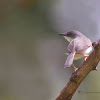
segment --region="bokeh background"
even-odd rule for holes
[[[97,41],[100,37],[100,0],[1,0],[0,3],[0,100],[54,100],[58,96],[60,92],[67,83],[71,75],[74,70],[73,67],[68,68],[64,70],[64,63],[66,59],[66,55],[68,42],[62,37],[57,35],[58,33],[67,31],[75,29],[81,32],[88,37],[93,41]],[[98,64],[98,71],[92,71],[85,79],[79,87],[74,96],[72,100],[100,100],[100,93],[94,93],[96,92],[100,92],[100,70]],[[83,60],[75,61],[75,66],[80,66],[84,59]],[[79,90],[82,92],[78,93],[78,91]],[[86,93],[88,92],[94,92],[92,93]]]

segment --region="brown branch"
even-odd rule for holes
[[[98,64],[100,60],[100,40],[96,41],[98,42],[93,42],[94,50],[93,51],[87,59],[85,62],[84,60],[84,62],[81,66],[76,72],[72,73],[71,79],[70,77],[68,84],[67,82],[67,84],[63,89],[60,94],[56,99],[57,100],[71,100],[72,97],[75,92],[80,84],[84,79],[91,71],[96,69],[96,67]]]

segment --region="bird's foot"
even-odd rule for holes
[[[78,68],[75,67],[74,63],[72,63],[72,64],[74,68],[74,70],[75,72]]]
[[[79,69],[75,67],[74,70],[75,71],[77,71]]]
[[[88,56],[87,54],[85,57],[85,62]]]

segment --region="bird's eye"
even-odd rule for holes
[[[67,32],[67,36],[70,36],[72,34],[68,33]]]

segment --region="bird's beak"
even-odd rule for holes
[[[65,36],[65,33],[59,33],[59,35]]]

